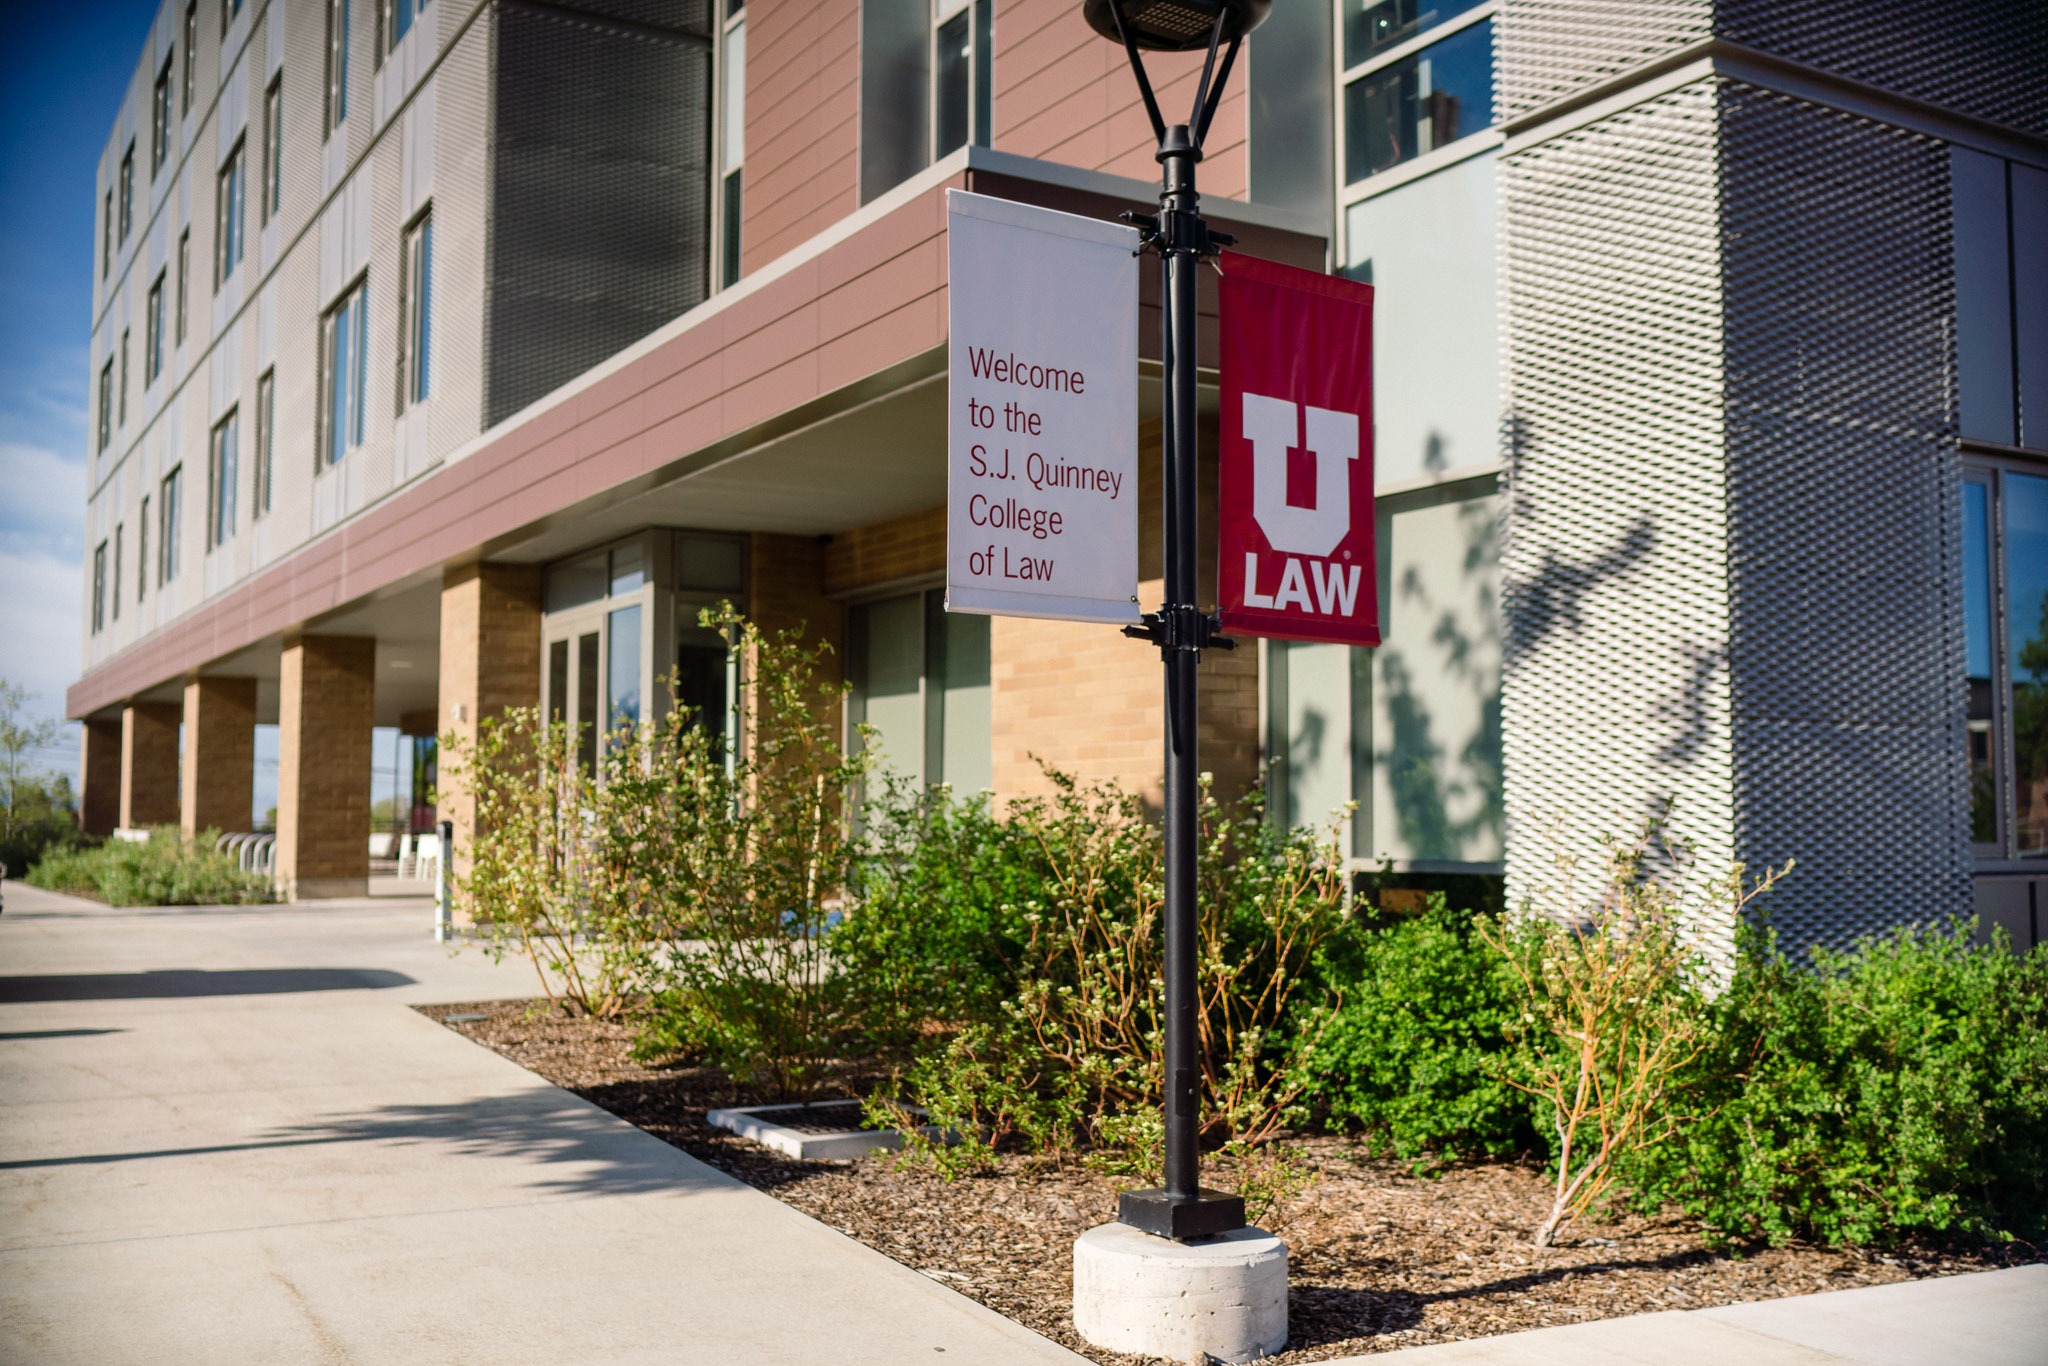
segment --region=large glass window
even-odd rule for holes
[[[849,723],[870,728],[879,773],[926,784],[947,784],[958,794],[971,796],[992,786],[989,618],[944,611],[942,590],[934,589],[856,605],[849,615]]]
[[[1370,68],[1345,85],[1344,118],[1346,182],[1352,184],[1489,127],[1492,121],[1492,22],[1487,20],[1462,29],[1404,58]]]
[[[427,0],[381,0],[381,21],[386,40],[385,44],[386,52],[394,50],[410,31],[415,20],[423,14]]]
[[[160,483],[158,501],[159,528],[158,535],[157,583],[161,586],[174,580],[179,568],[181,541],[182,467],[177,467],[166,474]]]
[[[992,127],[992,46],[993,8],[991,0],[867,0],[861,7],[861,199],[866,203],[944,155],[968,144],[989,146]]]
[[[934,160],[970,143],[986,146],[990,135],[990,76],[991,0],[934,0],[932,116]]]
[[[1298,826],[1343,825],[1341,840],[1348,854],[1364,860],[1392,859],[1405,870],[1483,870],[1500,862],[1504,847],[1500,714],[1500,643],[1495,528],[1498,501],[1491,493],[1456,485],[1382,501],[1379,535],[1380,595],[1385,646],[1370,651],[1335,645],[1275,642],[1268,647],[1267,738],[1270,807],[1276,819]]]
[[[431,348],[431,300],[433,225],[431,212],[420,217],[404,236],[400,293],[399,410],[428,398]]]
[[[228,278],[244,257],[244,213],[247,181],[245,142],[239,139],[218,173],[216,211],[215,289]]]
[[[721,106],[720,110],[721,282],[724,287],[736,283],[741,276],[745,134],[746,26],[743,4],[733,4],[729,9],[720,52]]]
[[[1965,636],[1969,702],[1968,739],[1972,786],[1971,840],[1981,856],[1997,859],[2048,858],[2048,475],[2011,466],[1973,470],[1964,486],[1963,520]]]
[[[233,534],[236,527],[239,431],[238,410],[232,410],[213,430],[209,454],[208,548],[223,545]]]
[[[326,96],[324,102],[325,131],[330,134],[347,119],[348,107],[348,70],[350,27],[350,0],[327,0],[327,29]]]
[[[1346,68],[1361,65],[1465,12],[1476,8],[1487,0],[1345,0],[1341,7],[1343,34],[1343,61]]]
[[[168,156],[170,143],[170,128],[172,117],[172,80],[173,58],[167,54],[163,66],[155,80],[152,101],[151,146],[151,168],[152,178],[160,171]]]
[[[320,462],[323,468],[339,463],[350,450],[361,444],[365,436],[367,321],[367,282],[365,278],[349,289],[323,319]]]

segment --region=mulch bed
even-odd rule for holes
[[[2038,1258],[2032,1249],[1908,1248],[1885,1253],[1794,1246],[1723,1257],[1704,1249],[1696,1226],[1680,1217],[1632,1217],[1566,1231],[1566,1246],[1537,1251],[1528,1239],[1548,1201],[1540,1171],[1517,1164],[1474,1165],[1420,1178],[1401,1165],[1372,1159],[1345,1137],[1308,1136],[1297,1147],[1320,1179],[1266,1223],[1290,1245],[1290,1345],[1273,1362],[1303,1362],[1660,1310],[1689,1309],[1980,1270]],[[1071,1325],[1071,1243],[1082,1231],[1114,1218],[1119,1181],[1079,1163],[1009,1155],[994,1174],[951,1181],[882,1153],[851,1161],[798,1161],[706,1124],[707,1110],[767,1099],[738,1090],[713,1069],[678,1063],[641,1064],[629,1057],[630,1028],[544,1013],[527,1001],[425,1007],[430,1018],[473,1012],[484,1017],[447,1026],[708,1163],[1069,1348],[1107,1366],[1134,1366],[1142,1360],[1084,1344]],[[823,1094],[858,1094],[881,1074],[874,1065],[845,1067]]]

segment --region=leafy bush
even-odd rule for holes
[[[1479,936],[1472,912],[1452,909],[1445,896],[1433,893],[1425,912],[1364,931],[1348,961],[1330,963],[1326,971],[1342,986],[1343,1004],[1308,1059],[1309,1083],[1305,1098],[1329,1123],[1360,1126],[1372,1147],[1406,1160],[1502,1157],[1539,1148],[1527,1098],[1504,1079],[1507,1023],[1521,1008],[1508,962]]]
[[[1764,934],[1749,934],[1731,987],[1716,1005],[1714,1045],[1695,1067],[1696,1107],[1708,1113],[1675,1144],[1645,1154],[1632,1173],[1641,1199],[1673,1201],[1703,1221],[1720,1241],[1888,1243],[1910,1235],[1961,1235],[2038,1242],[2048,1238],[2048,949],[2017,957],[2004,944],[1972,945],[1966,921],[1941,928],[1902,928],[1841,954],[1816,949],[1812,969],[1794,966]]]
[[[934,843],[987,835],[980,856],[997,875],[997,887],[971,894],[963,939],[942,928],[955,874],[914,854],[923,837],[891,834],[882,841],[874,897],[856,910],[847,937],[862,945],[860,962],[881,962],[883,979],[905,984],[890,1020],[899,1028],[921,1022],[927,1036],[905,1079],[905,1095],[968,1139],[941,1159],[952,1170],[985,1160],[994,1144],[1014,1139],[1032,1150],[1062,1151],[1084,1143],[1136,1172],[1156,1168],[1159,1142],[1162,866],[1160,837],[1136,798],[1109,785],[1088,787],[1052,772],[1053,794],[1014,802],[1003,823],[938,800],[899,815],[937,832]],[[1299,1112],[1303,1056],[1319,1037],[1334,1006],[1316,973],[1321,951],[1347,930],[1340,862],[1310,835],[1272,831],[1255,800],[1228,809],[1204,792],[1198,870],[1198,1040],[1207,1140],[1254,1146]],[[958,1015],[917,1017],[913,993],[933,969],[912,960],[950,942],[962,953],[965,970],[988,972],[993,989],[939,988],[931,999]]]
[[[241,871],[235,855],[215,849],[218,831],[207,830],[188,842],[174,826],[153,830],[147,842],[116,841],[89,848],[67,848],[49,851],[27,876],[31,884],[51,890],[92,897],[116,906],[255,904],[276,900],[269,879]]]
[[[769,1085],[778,1096],[805,1098],[849,1031],[844,974],[836,971],[827,937],[839,918],[856,851],[849,809],[869,760],[845,753],[837,718],[844,687],[823,680],[827,645],[806,646],[794,631],[764,635],[727,606],[701,614],[701,625],[719,630],[742,660],[752,686],[741,691],[734,736],[716,737],[683,708],[674,709],[664,726],[614,749],[605,789],[606,860],[620,870],[625,899],[651,909],[662,933],[651,937],[642,965],[654,1000],[642,1046],[694,1045],[729,1073]]]
[[[47,779],[33,775],[16,778],[8,787],[8,801],[4,814],[0,816],[0,867],[8,877],[22,878],[48,851],[77,847],[82,841],[77,825],[76,806],[68,777],[60,775]]]

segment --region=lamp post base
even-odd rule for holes
[[[1074,1324],[1081,1337],[1097,1347],[1172,1361],[1248,1361],[1280,1351],[1287,1343],[1287,1247],[1279,1238],[1259,1229],[1243,1228],[1193,1244],[1167,1242],[1121,1223],[1094,1227],[1076,1240],[1074,1255]]]
[[[1123,1192],[1119,1198],[1118,1223],[1155,1236],[1181,1242],[1228,1233],[1245,1227],[1244,1201],[1239,1196],[1201,1188],[1194,1200],[1173,1200],[1163,1188]]]

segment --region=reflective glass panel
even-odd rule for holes
[[[645,582],[643,545],[636,541],[616,547],[611,551],[610,592],[614,597],[637,591]]]
[[[2048,478],[2010,474],[2005,476],[2004,518],[2008,632],[2012,686],[2013,785],[2015,793],[2014,852],[2021,857],[2048,856]]]
[[[1348,67],[1362,63],[1481,4],[1485,0],[1343,0],[1344,64]]]
[[[608,617],[608,684],[609,700],[607,724],[609,730],[637,726],[641,715],[641,608],[636,605],[611,611]]]
[[[545,611],[554,612],[598,601],[605,596],[607,581],[607,558],[605,552],[600,551],[553,567],[547,571],[544,598]]]
[[[1968,481],[1964,486],[1963,519],[1965,632],[1968,694],[1967,730],[1972,788],[1972,843],[1994,845],[1998,841],[1993,709],[1994,698],[1992,589],[1989,484]]]
[[[935,157],[942,157],[966,144],[969,138],[971,49],[968,13],[963,12],[946,21],[938,29],[935,42]]]
[[[1346,183],[1354,183],[1488,127],[1492,120],[1492,23],[1488,21],[1463,30],[1411,56],[1350,83],[1345,90]]]
[[[578,638],[576,701],[577,740],[579,761],[587,771],[595,772],[597,752],[600,640],[598,633],[592,632]]]
[[[743,546],[738,540],[685,534],[678,536],[676,543],[678,587],[716,591],[739,591],[743,586]]]

